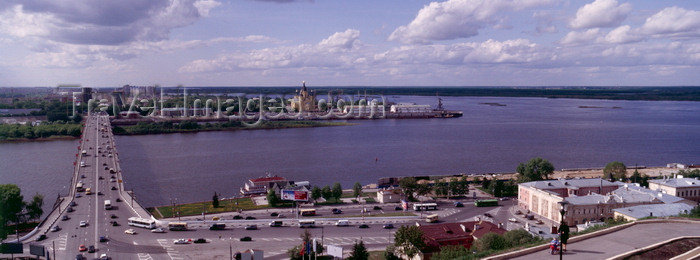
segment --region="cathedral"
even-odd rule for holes
[[[304,81],[303,85],[301,90],[297,90],[292,102],[291,107],[292,105],[292,110],[297,111],[309,112],[312,111],[317,111],[317,108],[315,106],[316,101],[315,98],[315,92],[307,90],[306,86]]]

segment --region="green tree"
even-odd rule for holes
[[[420,196],[425,196],[431,193],[432,192],[432,188],[429,184],[425,183],[423,184],[418,184],[416,187],[416,194]]]
[[[525,164],[521,163],[516,167],[516,172],[519,173],[518,178],[518,182],[528,182],[548,179],[550,175],[554,172],[554,166],[548,161],[539,157],[537,157],[532,159]]]
[[[402,226],[396,231],[394,241],[394,251],[400,256],[407,256],[410,260],[414,256],[418,254],[425,246],[423,238],[423,233],[417,226],[411,225],[409,226]]]
[[[307,228],[300,235],[301,241],[302,239],[302,244],[294,247],[286,251],[291,260],[292,259],[296,260],[300,260],[304,259],[305,253],[305,246],[313,244],[313,237]],[[312,253],[318,254],[323,253],[323,246],[317,240],[317,251]]]
[[[212,204],[213,208],[218,208],[219,206],[219,198],[216,192],[214,192],[214,194],[212,198]]]
[[[363,242],[360,239],[359,243],[356,241],[353,246],[352,250],[349,257],[346,259],[351,260],[365,260],[369,259],[369,253],[366,248]]]
[[[362,185],[358,182],[356,182],[353,187],[353,197],[358,197],[362,195]]]
[[[624,163],[616,161],[610,163],[608,163],[603,170],[605,180],[606,179],[615,180],[626,179],[626,167]]]
[[[452,181],[446,183],[441,180],[437,180],[435,183],[434,187],[434,191],[436,196],[448,196],[450,191],[450,186],[452,183]]]
[[[458,181],[456,178],[451,179],[450,183],[449,184],[449,190],[453,196],[460,196],[467,195],[469,192],[469,181],[468,181],[466,176],[462,176]]]
[[[314,186],[311,191],[311,198],[315,201],[322,197],[322,190],[318,186]]]
[[[499,250],[507,248],[510,246],[507,240],[502,236],[496,233],[487,233],[476,241],[475,245],[478,250],[484,252],[482,251],[495,250]]]
[[[14,184],[0,184],[0,240],[6,239],[8,234],[12,232],[11,228],[7,227],[7,224],[11,222],[17,221],[17,214],[20,213],[24,206],[23,197],[22,197],[20,188]]]
[[[501,197],[503,196],[504,188],[504,183],[501,181],[496,180],[494,183],[493,188],[493,195],[496,197]]]
[[[468,249],[463,246],[459,245],[452,245],[450,246],[445,246],[441,247],[439,252],[436,253],[430,258],[436,260],[444,260],[463,259],[467,257],[473,255]]]
[[[321,193],[322,197],[327,201],[329,201],[333,196],[332,190],[331,189],[329,185],[327,185],[323,187]]]
[[[485,178],[484,179],[481,183],[483,189],[489,191],[491,191],[491,182],[493,182],[489,179]]]
[[[38,193],[36,193],[33,197],[31,202],[27,203],[25,206],[29,219],[37,220],[40,218],[43,213],[43,209],[42,208],[44,200],[44,197]]]
[[[280,199],[276,194],[276,193],[273,189],[269,189],[267,195],[267,199],[270,206],[275,207],[277,206],[280,201]]]
[[[522,245],[541,240],[538,236],[537,238],[527,231],[523,229],[513,229],[515,230],[507,231],[503,236],[509,245]]]
[[[410,200],[414,200],[413,198],[413,194],[415,191],[417,187],[417,182],[415,178],[413,177],[404,177],[399,180],[399,186],[402,191],[407,197]]]
[[[334,201],[338,202],[343,192],[341,184],[339,182],[335,182],[332,189],[332,197],[336,200]]]
[[[639,169],[635,169],[633,173],[630,177],[630,181],[633,183],[641,183],[642,181],[642,177],[638,170]]]

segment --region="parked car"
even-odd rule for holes
[[[111,190],[117,190],[117,189],[114,185],[113,187],[112,185]]]
[[[110,222],[112,226],[120,226],[117,221],[112,221]]]
[[[365,228],[369,228],[370,227],[366,224],[362,224],[357,227],[363,229]]]
[[[82,197],[82,194],[81,193],[77,193],[76,192],[75,197],[78,198]]]
[[[164,229],[159,227],[159,228],[152,229],[151,232],[154,233],[165,233],[165,230]]]
[[[87,247],[83,244],[80,245],[78,250],[81,252],[87,251]]]
[[[53,226],[50,230],[52,232],[57,232],[61,230],[61,229],[60,227],[56,225],[57,226]]]
[[[518,219],[513,218],[509,218],[508,221],[515,223],[519,222],[516,220]]]
[[[90,245],[88,248],[88,253],[93,253],[95,252],[95,248],[94,245]]]
[[[71,207],[68,207],[67,210],[67,212],[72,212],[75,210]]]
[[[117,197],[116,202],[121,202],[122,201],[119,197],[118,199]]]
[[[185,239],[177,239],[172,243],[177,244],[189,244],[189,241]]]
[[[78,204],[74,201],[71,201],[69,204],[69,206],[73,207],[71,206],[75,206]]]
[[[123,232],[126,234],[135,235],[136,233],[137,232],[133,229],[128,229]]]
[[[240,241],[244,242],[248,241],[252,241],[252,238],[250,236],[247,236],[240,238]]]
[[[199,238],[195,240],[194,239],[193,243],[206,243],[207,241],[207,240],[203,238]]]
[[[257,225],[249,225],[244,228],[247,230],[257,230]]]
[[[494,217],[489,213],[484,213],[484,216],[489,217]]]
[[[63,215],[61,219],[62,221],[66,221],[70,219],[71,218],[66,215]]]
[[[114,214],[112,214],[111,213],[110,218],[114,219],[119,218]]]
[[[384,224],[383,227],[385,229],[392,229],[394,228],[393,224]]]
[[[86,221],[82,220],[79,222],[79,226],[82,227],[86,227],[88,223]]]

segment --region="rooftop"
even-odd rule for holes
[[[683,203],[676,203],[674,204],[653,204],[641,205],[629,207],[614,209],[614,211],[624,215],[626,215],[636,219],[652,216],[659,217],[674,216],[682,213],[685,214],[692,210],[693,206]]]
[[[606,180],[599,178],[594,178],[592,179],[562,179],[550,180],[536,181],[519,184],[521,185],[535,188],[544,190],[551,189],[557,189],[561,188],[572,189],[577,189],[583,187],[588,187],[611,186],[617,185]]]
[[[700,187],[700,180],[699,180],[695,178],[670,178],[668,179],[661,179],[649,180],[649,182],[656,183],[667,186],[679,188],[677,187]]]
[[[424,237],[439,241],[442,240],[448,240],[460,238],[465,238],[471,236],[478,239],[488,233],[493,232],[498,234],[502,234],[506,232],[506,230],[502,228],[498,228],[497,224],[485,221],[471,221],[469,222],[464,222],[446,223],[431,225],[423,225],[419,227],[423,233]],[[477,229],[474,228],[478,225]]]
[[[571,204],[576,205],[585,205],[611,203],[656,203],[665,202],[658,197],[658,192],[648,191],[649,192],[638,189],[626,187],[622,187],[606,195],[597,194],[595,193],[584,196],[571,196],[565,199]],[[666,197],[667,201],[679,201],[669,197]]]
[[[283,177],[276,176],[272,176],[270,177],[265,177],[253,179],[250,179],[250,181],[255,183],[260,182],[270,182],[283,181],[287,181],[287,179]]]

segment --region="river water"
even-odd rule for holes
[[[471,173],[513,172],[518,164],[538,156],[549,160],[556,168],[601,167],[612,161],[621,161],[628,165],[660,166],[671,162],[700,163],[700,102],[582,100],[570,99],[476,97],[442,97],[446,109],[463,110],[462,118],[439,119],[364,120],[350,121],[358,125],[331,127],[245,131],[233,131],[137,136],[117,136],[116,141],[127,189],[134,189],[138,200],[145,206],[167,205],[173,200],[184,202],[209,200],[215,191],[225,197],[235,196],[246,180],[269,173],[300,181],[306,180],[320,186],[340,182],[344,188],[350,188],[354,182],[375,183],[379,177]],[[69,183],[71,168],[77,142],[59,141],[44,143],[0,144],[0,183],[20,183],[21,188],[33,194],[35,188],[28,186],[31,180],[39,183],[39,192],[49,194],[66,191],[61,188]],[[435,97],[401,96],[391,101],[434,105],[437,101]],[[44,158],[54,158],[47,154],[66,153],[65,158],[24,162],[11,159],[20,155],[39,154]]]

